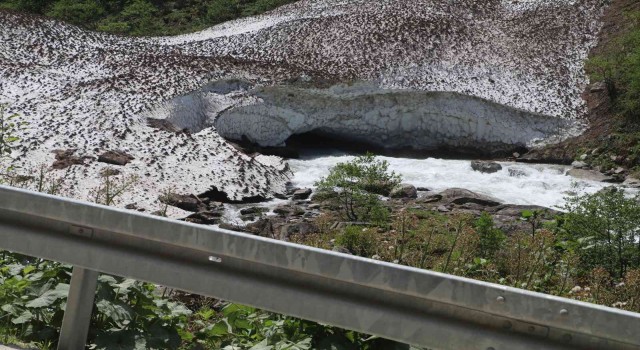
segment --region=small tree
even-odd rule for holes
[[[479,237],[479,253],[481,257],[489,259],[493,257],[497,251],[499,251],[506,238],[505,234],[500,229],[496,227],[490,214],[483,212],[479,218],[475,221],[474,226]]]
[[[563,228],[568,240],[573,242],[576,247],[582,250],[581,258],[582,271],[589,271],[599,266],[604,266],[613,277],[622,278],[628,268],[640,268],[640,207],[637,196],[633,198],[627,198],[622,190],[609,188],[594,194],[568,198],[566,208],[567,212],[564,219]]]
[[[138,182],[139,178],[134,175],[122,178],[117,178],[111,171],[106,171],[102,176],[101,174],[102,180],[98,187],[93,190],[90,194],[90,196],[95,203],[110,206],[115,205],[118,198],[129,190]]]
[[[328,176],[321,179],[315,184],[320,193],[331,193],[338,203],[345,218],[351,221],[365,221],[384,222],[388,221],[389,215],[388,211],[381,203],[378,194],[388,194],[392,188],[400,183],[401,179],[399,175],[388,171],[388,162],[377,159],[371,154],[358,157],[351,162],[339,163],[331,169]]]

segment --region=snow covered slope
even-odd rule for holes
[[[30,126],[23,131],[21,147],[15,153],[16,164],[27,170],[54,162],[53,149],[76,149],[76,155],[96,158],[107,150],[123,150],[135,159],[118,170],[140,177],[134,191],[121,201],[153,206],[160,191],[171,188],[178,192],[201,193],[214,186],[235,200],[252,196],[270,196],[283,190],[291,174],[286,164],[276,157],[243,155],[220,137],[237,138],[244,136],[263,145],[280,145],[290,134],[318,130],[353,138],[391,147],[433,148],[443,146],[484,148],[531,145],[568,136],[578,131],[585,106],[580,96],[586,83],[582,63],[596,40],[604,0],[303,0],[257,17],[230,22],[194,34],[162,38],[125,38],[90,32],[42,18],[0,12],[0,101],[10,103],[11,110],[22,114]],[[74,186],[74,196],[83,198],[100,180],[100,172],[109,165],[87,159],[87,166],[75,165],[65,169],[67,183]],[[147,118],[166,119],[175,126],[174,131],[149,127]]]

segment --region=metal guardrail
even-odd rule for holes
[[[87,203],[6,187],[0,185],[0,248],[74,265],[74,273],[58,349],[82,349],[86,340],[86,332],[95,290],[96,271],[138,279],[195,293],[249,305],[263,309],[435,349],[480,349],[484,350],[549,349],[640,349],[640,314],[479,281],[361,258],[329,251]]]

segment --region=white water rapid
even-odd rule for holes
[[[412,184],[417,187],[425,187],[433,191],[456,187],[491,196],[510,204],[537,205],[558,209],[565,203],[564,198],[572,194],[594,193],[610,184],[578,179],[564,174],[571,167],[558,165],[514,163],[515,162],[499,162],[503,168],[496,173],[488,174],[473,171],[468,160],[454,160],[430,158],[422,159],[381,157],[377,158],[389,161],[389,169],[401,175],[404,183]],[[313,187],[314,182],[328,174],[330,168],[340,162],[347,162],[355,157],[338,151],[327,154],[306,153],[299,159],[293,159],[288,161],[294,173],[292,184],[297,187]]]

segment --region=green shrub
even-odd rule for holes
[[[233,19],[238,18],[240,14],[239,3],[235,0],[213,0],[207,7],[207,12],[206,16],[209,23],[219,23]]]
[[[181,341],[178,331],[185,327],[185,322],[191,313],[185,306],[180,303],[163,299],[156,295],[154,285],[124,278],[101,275],[99,278],[94,311],[91,322],[89,341],[97,349],[112,349],[120,345],[132,344],[146,348],[174,349],[180,347]],[[21,340],[53,343],[57,342],[69,288],[71,267],[62,264],[6,252],[2,252],[0,263],[0,341],[9,334],[16,334]]]
[[[479,237],[479,253],[482,258],[492,258],[496,252],[500,250],[506,237],[504,233],[500,229],[496,228],[492,218],[487,212],[483,212],[479,218],[475,221],[474,226]]]
[[[338,164],[331,169],[328,176],[315,183],[319,193],[335,192],[334,199],[341,208],[341,212],[347,220],[356,221],[371,221],[375,223],[383,223],[389,221],[389,212],[382,204],[378,194],[388,194],[393,187],[400,183],[400,176],[388,170],[388,163],[382,160],[378,160],[370,154],[356,158],[352,161]]]
[[[46,14],[49,16],[69,22],[74,24],[81,25],[85,23],[91,23],[96,21],[104,15],[105,10],[98,2],[91,0],[61,0],[54,3],[51,9]]]
[[[599,81],[604,81],[607,85],[611,96],[618,110],[625,116],[637,121],[640,119],[640,12],[628,13],[629,30],[625,35],[612,41],[606,49],[606,52],[589,60],[587,64],[587,69],[591,74],[592,80]]]
[[[8,0],[0,2],[0,8],[5,8],[23,11],[26,11],[38,14],[43,14],[46,8],[51,4],[51,0]]]
[[[375,253],[375,236],[371,229],[358,226],[347,226],[344,231],[336,240],[336,244],[347,249],[355,255],[366,257],[372,257]]]
[[[574,247],[580,251],[581,272],[587,273],[597,267],[605,267],[614,278],[622,278],[628,269],[640,268],[640,213],[639,196],[628,198],[623,191],[611,187],[594,194],[568,198],[566,208],[567,212],[563,218],[562,228],[568,241],[572,243]]]
[[[199,30],[226,21],[238,18],[243,16],[256,15],[296,0],[190,0],[170,1],[128,0],[21,0],[0,0],[0,8],[5,8],[39,14],[44,14],[51,17],[62,20],[90,29],[120,34],[141,36],[182,34]]]

